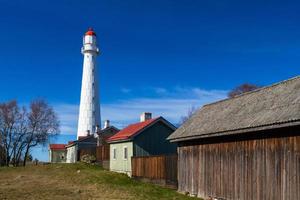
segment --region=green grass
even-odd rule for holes
[[[192,198],[179,194],[174,190],[160,187],[152,184],[139,182],[129,178],[125,175],[107,171],[97,166],[81,164],[51,164],[47,165],[31,166],[15,168],[0,168],[0,199],[7,199],[11,200],[18,199],[133,199],[137,200],[164,199],[183,200]]]

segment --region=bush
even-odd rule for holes
[[[95,163],[96,161],[96,157],[93,155],[86,154],[82,156],[80,160],[81,162],[86,163]]]

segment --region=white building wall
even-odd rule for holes
[[[77,160],[77,145],[74,145],[70,147],[67,147],[67,154],[66,163],[75,163]]]
[[[52,160],[52,150],[50,148],[49,153],[49,161],[51,164]]]

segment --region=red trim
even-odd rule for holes
[[[92,28],[89,28],[87,32],[84,34],[87,35],[96,36],[96,34]]]
[[[108,139],[107,141],[111,141],[124,140],[128,139],[133,136],[140,131],[152,123],[159,118],[155,118],[143,122],[135,123],[137,124],[132,124],[123,129]]]
[[[50,144],[49,147],[51,150],[62,150],[66,149],[66,145],[64,144]]]

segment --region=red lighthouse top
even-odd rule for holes
[[[96,36],[96,34],[92,28],[89,28],[87,32],[84,34],[87,35]]]

